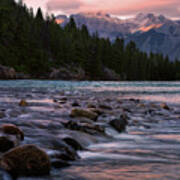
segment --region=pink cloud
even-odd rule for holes
[[[49,11],[58,10],[69,11],[73,11],[78,9],[82,7],[83,5],[83,3],[79,0],[73,0],[75,1],[69,0],[49,0],[47,3],[47,10]]]
[[[148,12],[152,12],[160,14],[162,13],[163,14],[174,17],[180,17],[180,0],[26,0],[27,4],[29,4],[34,1],[34,7],[35,5],[35,1],[37,2],[41,1],[41,4],[45,3],[44,4],[47,10],[51,12],[56,12],[60,11],[64,13],[70,14],[72,13],[96,11],[101,11],[117,15],[131,15],[139,13],[137,12],[142,12],[146,13]]]

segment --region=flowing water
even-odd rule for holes
[[[159,123],[149,123],[151,128],[144,128],[141,126],[129,126],[125,132],[121,134],[117,133],[114,129],[106,129],[113,138],[107,142],[98,143],[92,144],[87,147],[90,150],[79,152],[81,159],[75,162],[70,167],[55,171],[53,176],[45,179],[84,180],[180,180],[180,82],[92,82],[84,81],[80,82],[62,81],[43,81],[23,80],[19,81],[0,81],[0,99],[6,101],[12,101],[14,97],[15,91],[21,98],[25,93],[33,96],[38,93],[39,93],[45,97],[47,93],[47,97],[38,101],[49,103],[49,96],[62,91],[67,95],[72,93],[76,94],[80,93],[86,95],[94,94],[107,97],[113,95],[120,99],[135,98],[150,101],[155,104],[159,102],[165,102],[173,108],[172,112],[162,111],[152,117]],[[146,117],[143,114],[139,113],[133,115],[145,121]],[[44,110],[48,111],[47,106]]]

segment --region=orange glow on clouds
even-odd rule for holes
[[[173,17],[180,17],[180,0],[23,0],[29,5],[35,7],[40,6],[50,12],[62,12],[66,14],[70,14],[74,13],[83,12],[100,11],[105,12],[116,15],[125,15],[127,16],[136,14],[140,12],[142,12],[146,13],[151,12],[160,14],[164,14]]]

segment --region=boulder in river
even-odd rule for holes
[[[79,107],[80,105],[78,101],[73,101],[71,105],[73,106],[71,107]]]
[[[128,117],[124,114],[122,115],[118,118],[116,118],[112,120],[111,120],[109,124],[113,127],[119,132],[121,132],[125,130],[127,125],[128,125],[128,120],[127,122]]]
[[[0,136],[0,152],[2,152],[2,153],[7,151],[15,147],[15,145],[13,141],[13,140],[6,136]]]
[[[68,121],[67,123],[63,123],[65,127],[72,130],[79,131],[94,135],[95,134],[100,133],[104,133],[104,128],[99,125],[86,123],[78,123],[74,121]]]
[[[79,142],[74,139],[70,137],[65,137],[64,136],[63,141],[74,149],[77,150],[83,150],[83,148]]]
[[[15,125],[13,124],[4,124],[0,127],[0,131],[6,134],[14,135],[20,139],[20,140],[24,140],[24,134],[22,130]]]
[[[73,117],[84,117],[94,120],[96,120],[98,116],[98,114],[89,110],[84,109],[80,108],[76,108],[72,109],[70,116]]]
[[[65,167],[70,166],[70,165],[71,164],[66,161],[58,159],[55,159],[51,161],[51,166],[55,168],[61,168]]]
[[[15,176],[19,176],[23,175],[28,176],[37,176],[49,174],[51,166],[50,164],[50,160],[47,154],[42,150],[36,146],[34,145],[24,145],[13,149],[10,151],[6,153],[1,157],[0,166],[2,168],[9,172],[11,174]]]

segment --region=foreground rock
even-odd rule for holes
[[[80,108],[76,108],[72,109],[70,116],[73,117],[84,117],[94,120],[96,120],[98,116],[98,114],[89,110],[84,109]]]
[[[50,170],[51,167],[49,158],[47,154],[42,150],[34,145],[25,145],[15,148],[8,152],[3,155],[0,162],[0,166],[14,176],[22,176],[20,175],[29,176],[36,176],[45,175],[49,174]]]
[[[2,152],[2,153],[7,151],[15,147],[15,143],[14,142],[10,137],[2,136],[0,138],[0,152]]]
[[[122,115],[118,118],[111,120],[109,124],[113,127],[119,132],[121,132],[125,130],[127,125],[128,125],[127,117],[128,118],[127,116],[123,114],[124,115]]]
[[[83,150],[83,148],[79,142],[74,139],[70,137],[65,137],[64,136],[63,141],[70,146],[75,150]]]
[[[24,140],[24,133],[16,126],[12,124],[3,124],[0,128],[0,152],[5,152],[19,145],[20,143],[20,141]]]

